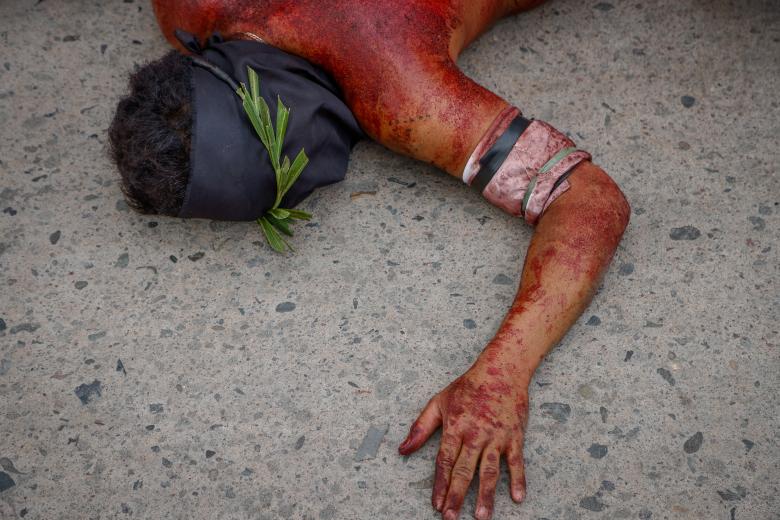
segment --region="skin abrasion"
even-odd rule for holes
[[[507,118],[516,113],[508,102],[467,77],[455,64],[460,52],[499,19],[542,3],[537,0],[320,0],[152,0],[162,32],[175,45],[174,30],[178,27],[196,35],[202,42],[215,30],[227,38],[249,38],[250,33],[281,49],[303,57],[327,70],[341,87],[345,100],[367,134],[388,148],[432,164],[461,180],[477,147],[496,124],[501,113]],[[625,198],[610,176],[587,159],[580,161],[566,180],[569,188],[538,213],[514,302],[506,312],[506,317],[472,367],[428,401],[399,448],[401,455],[412,455],[441,427],[442,435],[436,458],[432,505],[447,520],[458,518],[472,479],[479,479],[475,517],[484,520],[492,517],[501,460],[508,466],[510,478],[509,494],[516,503],[526,499],[526,486],[523,456],[524,434],[529,412],[529,384],[536,368],[583,312],[598,287],[628,223],[630,210]]]

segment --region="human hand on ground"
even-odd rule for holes
[[[480,359],[464,374],[431,399],[412,426],[409,435],[399,447],[401,455],[408,455],[419,449],[439,427],[443,426],[440,448],[436,460],[432,502],[435,509],[441,512],[444,520],[452,520],[458,517],[463,501],[476,470],[479,465],[479,489],[475,515],[478,520],[490,519],[492,515],[496,486],[500,473],[500,459],[502,455],[506,458],[510,475],[510,496],[518,503],[524,499],[526,492],[522,447],[528,411],[528,380],[505,372],[506,368]]]

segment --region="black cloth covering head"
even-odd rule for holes
[[[340,88],[325,71],[302,58],[261,42],[238,40],[225,41],[217,34],[212,35],[203,48],[194,36],[183,31],[177,31],[176,36],[188,50],[193,51],[192,93],[193,121],[190,160],[190,177],[179,217],[237,221],[251,221],[263,216],[273,205],[277,193],[275,174],[268,154],[245,113],[241,100],[231,83],[248,83],[247,67],[251,66],[259,75],[261,95],[268,101],[272,122],[276,120],[277,94],[291,111],[282,155],[288,155],[292,161],[303,147],[309,159],[309,164],[283,199],[280,207],[291,208],[303,200],[316,188],[344,179],[351,149],[364,135],[353,115],[340,97]],[[203,60],[213,67],[204,67]]]

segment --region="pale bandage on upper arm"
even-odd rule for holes
[[[508,107],[495,121],[472,154],[464,170],[463,179],[466,184],[477,187],[486,199],[494,205],[515,216],[521,216],[533,226],[550,204],[570,187],[566,178],[573,168],[582,161],[590,159],[590,154],[576,148],[572,140],[543,121],[523,119],[518,108]]]

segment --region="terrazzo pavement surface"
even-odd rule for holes
[[[146,1],[6,0],[0,3],[0,490],[0,518],[51,519],[145,518],[268,519],[436,518],[429,501],[438,436],[414,457],[398,457],[396,448],[422,404],[466,369],[491,337],[514,295],[530,230],[444,174],[367,142],[356,147],[345,182],[319,191],[301,205],[316,217],[293,238],[297,254],[285,257],[269,251],[254,225],[137,216],[124,203],[106,149],[106,128],[133,66],[167,50]],[[467,73],[537,117],[569,131],[621,185],[634,207],[630,228],[592,305],[535,375],[525,453],[529,497],[520,507],[510,502],[505,474],[498,493],[496,519],[688,519],[763,520],[780,518],[778,426],[778,291],[780,10],[773,0],[582,2],[561,0],[498,24],[461,57]],[[463,516],[474,510],[473,488]]]

